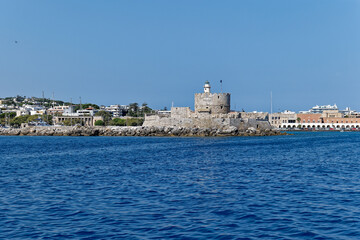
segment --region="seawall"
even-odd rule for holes
[[[241,129],[231,126],[222,129],[208,128],[196,128],[174,127],[148,127],[144,126],[132,127],[118,127],[114,126],[100,127],[67,127],[63,126],[59,127],[50,126],[44,127],[36,126],[38,127],[12,128],[0,128],[0,135],[15,136],[89,136],[182,136],[206,137],[227,136],[264,136],[285,135],[285,133],[270,129],[256,129],[251,127],[247,129]]]

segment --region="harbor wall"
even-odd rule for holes
[[[130,127],[108,126],[104,127],[100,126],[88,127],[73,126],[73,127],[37,126],[36,127],[14,128],[0,128],[0,135],[15,136],[169,136],[188,137],[186,136],[200,137],[234,136],[263,136],[284,135],[284,133],[270,129],[256,129],[251,127],[247,129],[239,129],[233,126],[225,127],[221,129],[213,128],[197,128],[175,127],[148,127],[142,126]]]

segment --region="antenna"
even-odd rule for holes
[[[70,117],[71,127],[73,125],[72,121],[73,109],[72,102],[72,98],[70,98],[70,106],[69,111]]]
[[[54,95],[54,91],[52,94],[53,102],[52,106],[53,104],[52,109],[53,107],[52,114],[52,119],[53,125],[55,125],[54,118],[55,113],[54,106],[55,108]]]
[[[174,102],[172,100],[172,109],[174,106]]]
[[[42,105],[44,106],[45,99],[44,98],[44,91],[42,91]]]
[[[270,114],[271,117],[271,121],[272,119],[272,113],[273,109],[272,96],[272,91],[270,92],[270,96],[271,100],[270,98],[271,108],[271,116]],[[271,123],[271,122],[270,121],[270,123]]]
[[[220,80],[221,88],[221,94],[222,92],[222,80]]]

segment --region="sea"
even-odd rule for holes
[[[0,136],[0,239],[277,239],[360,239],[360,132],[298,132],[288,136],[254,137],[89,137],[56,137]]]

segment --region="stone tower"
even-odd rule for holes
[[[211,93],[210,91],[211,87],[209,82],[207,81],[206,80],[204,87],[204,93],[196,93],[195,96],[195,112],[198,113],[220,114],[226,114],[230,112],[230,93]]]

